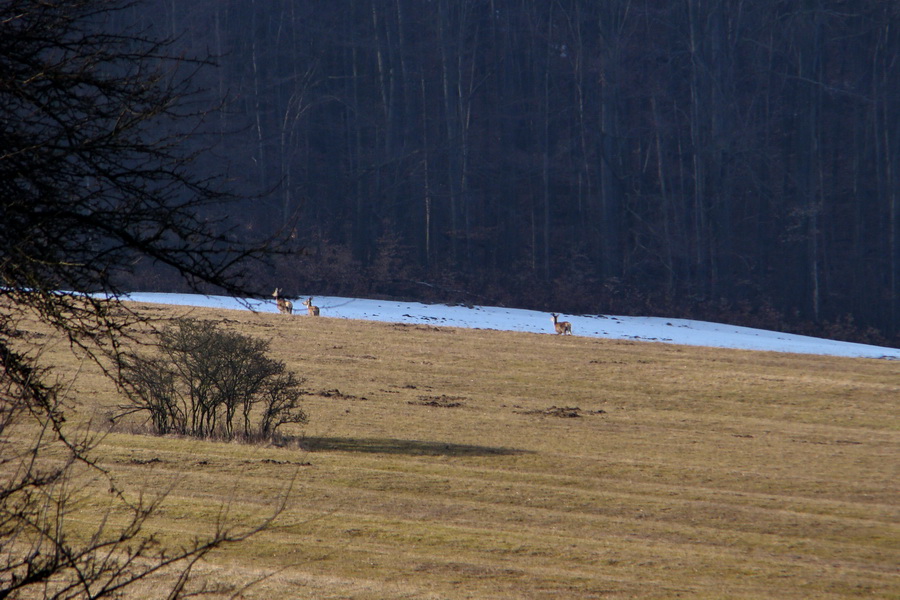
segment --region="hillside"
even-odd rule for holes
[[[307,379],[309,423],[283,446],[253,446],[141,435],[140,423],[120,424],[99,447],[101,461],[136,492],[172,489],[155,526],[170,542],[211,529],[226,504],[230,518],[250,523],[268,514],[287,495],[278,527],[217,555],[197,571],[212,582],[237,585],[270,574],[243,594],[248,598],[796,598],[890,598],[900,594],[900,535],[898,401],[900,389],[896,362],[706,348],[612,340],[222,310],[134,304],[149,315],[216,319],[227,327],[271,341],[271,354]],[[46,355],[74,379],[79,416],[98,419],[119,402],[111,388],[68,356],[64,343],[47,338]]]

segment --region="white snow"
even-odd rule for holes
[[[626,339],[688,345],[795,353],[900,360],[900,349],[845,342],[700,321],[651,317],[624,317],[605,315],[562,315],[559,320],[571,321],[574,335],[602,338]],[[314,304],[320,307],[322,317],[340,318],[467,328],[516,331],[555,334],[549,313],[528,310],[478,306],[473,307],[337,297],[314,296]],[[248,300],[219,296],[155,293],[133,293],[122,299],[140,302],[270,312],[278,312],[274,300]],[[297,299],[293,318],[304,318],[307,314]]]

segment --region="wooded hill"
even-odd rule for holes
[[[643,0],[352,0],[329,3],[294,0],[156,0],[121,15],[175,35],[188,55],[214,54],[220,67],[201,73],[211,97],[227,97],[226,109],[207,124],[223,140],[217,151],[238,183],[257,194],[241,213],[242,225],[256,233],[290,227],[303,256],[280,265],[278,280],[288,294],[303,292],[446,296],[448,288],[479,295],[478,300],[568,311],[670,313],[778,326],[838,323],[845,329],[875,327],[891,339],[900,331],[900,86],[900,4],[892,0],[696,0],[662,3]]]

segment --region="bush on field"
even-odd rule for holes
[[[146,413],[155,432],[159,434],[175,433],[199,437],[248,438],[270,438],[282,424],[307,422],[307,416],[300,406],[302,380],[286,369],[284,363],[267,357],[268,343],[236,332],[222,331],[215,323],[181,319],[161,332],[157,351],[151,355],[136,355],[125,362],[124,374],[129,401],[123,408],[127,413]]]

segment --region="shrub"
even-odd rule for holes
[[[303,392],[300,387],[303,381],[286,369],[284,364],[267,356],[268,343],[236,332],[224,331],[211,322],[182,319],[161,332],[156,353],[152,355],[136,355],[125,361],[124,374],[129,401],[123,408],[126,413],[145,413],[157,434],[175,433],[199,437],[250,438],[257,436],[269,439],[281,425],[289,423],[305,423],[308,417],[299,405]]]

